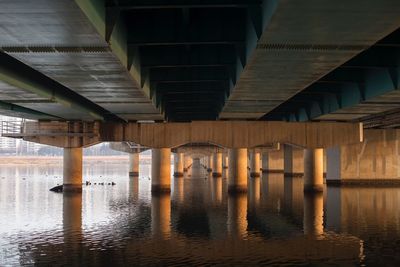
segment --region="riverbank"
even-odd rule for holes
[[[0,165],[30,165],[45,164],[43,165],[50,164],[62,164],[63,160],[63,156],[0,156]],[[128,155],[119,155],[117,156],[84,156],[83,159],[84,164],[87,163],[127,163],[128,161]]]

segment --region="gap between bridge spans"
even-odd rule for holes
[[[149,148],[174,148],[192,143],[208,143],[227,148],[254,148],[266,146],[272,143],[284,143],[306,148],[326,148],[341,145],[355,144],[363,141],[363,127],[361,123],[321,122],[289,122],[267,121],[262,122],[242,121],[198,121],[187,123],[149,123],[77,122],[26,122],[20,137],[26,140],[61,147],[78,147],[94,145],[100,142],[133,142]]]

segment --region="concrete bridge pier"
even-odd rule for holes
[[[82,147],[78,148],[64,148],[63,155],[63,192],[82,192]]]
[[[183,177],[184,175],[184,153],[175,153],[174,156],[174,172],[173,176],[176,177]]]
[[[263,152],[262,155],[262,163],[261,170],[262,168],[262,173],[267,173],[268,171],[268,154],[267,152]]]
[[[254,151],[253,150],[250,154],[250,177],[260,177],[260,152]]]
[[[170,177],[171,173],[171,165],[170,167],[171,159],[171,148],[158,148],[156,149],[152,149],[152,169],[151,173],[152,185],[151,191],[154,193],[162,193],[164,192],[169,193],[171,190],[171,181]]]
[[[283,145],[283,154],[284,160],[283,158],[284,170],[284,176],[292,176],[293,174],[293,150],[292,146],[288,145]]]
[[[184,172],[188,172],[189,170],[189,168],[191,168],[193,161],[192,157],[190,155],[186,155],[185,157],[184,155],[184,166],[183,168]]]
[[[223,169],[228,169],[229,163],[228,153],[226,151],[223,155]]]
[[[235,148],[233,149],[229,149],[229,163],[228,186],[228,193],[234,193],[247,192],[247,166],[248,162],[247,157],[247,148]]]
[[[222,152],[215,152],[213,156],[213,174],[212,172],[213,177],[222,177]]]
[[[139,162],[140,158],[139,157],[139,153],[129,153],[129,176],[132,177],[138,177],[139,175]]]
[[[208,156],[208,159],[207,172],[212,172],[213,168],[214,168],[213,163],[214,163],[213,160],[213,156],[212,154]]]
[[[316,149],[305,149],[304,152],[304,192],[323,192],[323,149],[321,148]]]

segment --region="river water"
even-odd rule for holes
[[[172,193],[152,196],[150,189],[149,165],[141,165],[140,170],[141,176],[137,179],[129,178],[126,164],[91,164],[84,167],[84,181],[90,181],[92,185],[84,186],[82,194],[68,195],[50,192],[48,189],[62,182],[62,168],[46,166],[2,166],[0,170],[0,266],[36,265],[77,266],[248,266],[275,265],[289,266],[298,265],[383,266],[400,266],[400,188],[349,188],[327,187],[322,195],[303,195],[301,178],[285,178],[279,174],[264,175],[260,178],[250,178],[248,194],[231,196],[227,194],[226,178],[211,178],[202,170],[197,170],[183,178],[172,179]],[[107,185],[115,181],[115,186]]]

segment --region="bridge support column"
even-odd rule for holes
[[[293,174],[293,149],[292,147],[288,145],[284,145],[283,147],[284,167],[284,176],[292,176]]]
[[[183,167],[184,172],[188,172],[193,162],[192,157],[188,155],[184,157],[184,169]]]
[[[222,153],[220,152],[216,152],[215,154],[214,152],[213,158],[214,162],[213,163],[213,174],[212,172],[213,177],[222,177]]]
[[[214,163],[213,160],[213,155],[209,155],[208,157],[208,161],[207,172],[212,172],[213,168],[214,168],[213,163]]]
[[[250,155],[250,177],[259,177],[260,175],[260,153],[256,151],[252,151]]]
[[[267,173],[268,171],[269,166],[268,165],[268,154],[267,152],[263,152],[262,155],[262,165],[261,170],[262,168],[262,173]]]
[[[170,174],[171,165],[170,167],[171,161],[171,150],[168,148],[162,148],[158,149],[152,149],[152,170],[151,174],[152,184],[152,189],[151,189],[153,193],[166,192],[170,192],[170,181],[171,181],[170,177],[171,173]]]
[[[174,172],[173,176],[176,177],[183,177],[184,175],[184,153],[175,153],[174,156]]]
[[[230,193],[247,192],[247,166],[248,162],[247,157],[247,148],[236,148],[234,149],[229,149],[229,163],[228,186],[228,192]]]
[[[228,158],[228,154],[225,152],[223,155],[223,169],[228,169],[229,164],[227,163],[229,162]]]
[[[63,192],[82,192],[82,148],[64,148],[63,155]]]
[[[129,156],[129,176],[132,177],[138,177],[139,175],[139,153],[130,153]]]
[[[317,149],[305,149],[304,152],[304,192],[314,192],[323,191],[323,151],[322,147]]]

